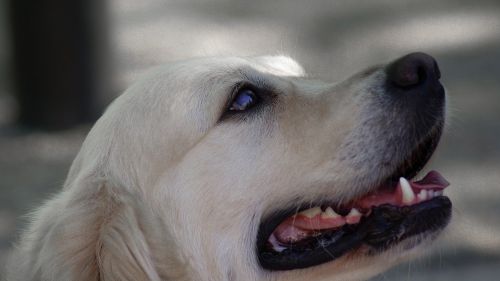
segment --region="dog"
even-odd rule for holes
[[[62,191],[33,213],[31,224],[21,237],[7,267],[7,280],[129,280],[242,281],[263,280],[364,280],[413,255],[436,237],[451,218],[451,201],[442,194],[448,183],[437,171],[431,171],[420,180],[415,179],[435,150],[444,127],[446,100],[438,66],[432,57],[423,53],[412,53],[387,64],[371,67],[339,83],[325,83],[308,77],[298,63],[286,56],[203,58],[174,63],[157,68],[133,85],[111,104],[89,133],[71,167]]]

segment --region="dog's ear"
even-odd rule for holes
[[[106,183],[94,183],[85,180],[77,186],[69,186],[60,194],[48,202],[34,214],[34,222],[21,240],[19,247],[8,265],[10,280],[100,280],[135,280],[164,280],[167,271],[173,268],[173,262],[164,257],[155,256],[151,251],[153,247],[158,250],[172,253],[175,249],[157,249],[161,245],[174,245],[168,242],[168,235],[161,233],[161,222],[155,221],[138,194],[131,194],[126,190],[113,187]],[[157,259],[162,259],[159,264]]]

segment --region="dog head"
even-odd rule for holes
[[[444,124],[445,94],[439,81],[440,72],[433,58],[416,52],[386,65],[369,68],[340,83],[325,83],[308,78],[301,67],[289,57],[227,58],[208,58],[176,63],[157,69],[129,89],[113,103],[91,131],[72,167],[62,195],[55,199],[61,208],[77,208],[85,222],[92,222],[87,243],[99,246],[93,261],[100,276],[141,276],[153,280],[359,280],[377,273],[408,254],[409,249],[434,237],[447,223],[450,217],[450,201],[441,194],[447,183],[437,172],[431,172],[421,181],[411,181],[428,161],[438,142]],[[38,220],[46,220],[53,214],[46,210],[50,203],[40,213]],[[74,229],[86,228],[81,222]]]

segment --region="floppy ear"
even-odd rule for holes
[[[173,268],[173,263],[166,258],[153,255],[151,251],[153,243],[156,250],[172,254],[175,249],[156,249],[162,245],[174,245],[167,242],[169,236],[161,230],[161,222],[155,220],[145,204],[141,204],[141,197],[137,194],[131,194],[123,189],[114,188],[105,183],[94,184],[89,180],[82,180],[78,186],[70,186],[34,213],[33,223],[28,231],[23,236],[17,252],[13,255],[7,268],[9,280],[87,280],[165,280],[167,271]],[[158,244],[160,235],[162,241]],[[160,263],[160,268],[154,265]],[[156,262],[161,258],[161,263]]]

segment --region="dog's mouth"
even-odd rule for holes
[[[305,268],[329,262],[365,245],[369,248],[369,253],[374,254],[385,250],[408,238],[422,238],[428,234],[435,233],[446,226],[451,216],[451,201],[443,195],[444,190],[449,184],[437,171],[431,171],[419,181],[413,179],[429,160],[433,153],[440,138],[442,125],[438,125],[431,132],[413,151],[407,159],[398,167],[394,173],[372,192],[360,196],[345,204],[338,204],[330,202],[323,202],[276,212],[261,222],[257,242],[257,251],[259,262],[263,268],[271,270],[287,270]]]

